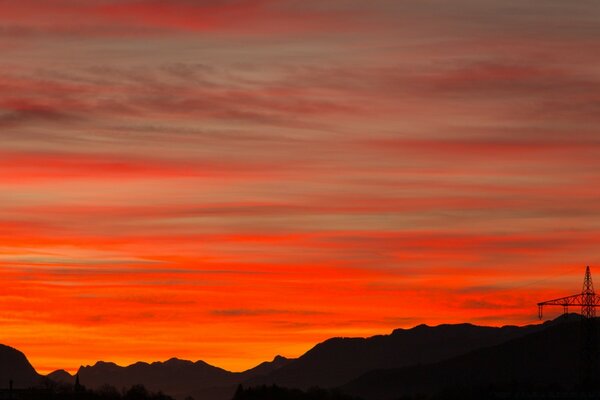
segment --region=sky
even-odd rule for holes
[[[600,275],[600,5],[597,1],[435,0],[169,0],[0,0],[0,342],[21,349],[42,374],[61,368],[71,370],[101,360],[125,364],[181,357],[240,371],[280,354],[294,358],[328,337],[382,334],[416,325],[467,322],[488,325],[536,323],[537,302],[580,292],[586,264]]]

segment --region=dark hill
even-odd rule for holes
[[[75,377],[70,374],[66,371],[61,369],[62,370],[57,370],[47,375],[46,377],[51,380],[58,383],[63,383],[74,384],[75,380]]]
[[[12,380],[15,388],[26,388],[39,383],[41,378],[29,362],[23,353],[11,347],[3,345],[0,345],[0,381],[2,386],[8,386],[9,380]]]
[[[81,384],[94,388],[109,384],[118,388],[141,384],[154,391],[160,390],[173,396],[181,398],[190,394],[194,397],[212,400],[225,400],[231,398],[238,383],[242,383],[246,386],[269,385],[275,384],[284,387],[306,389],[317,386],[331,388],[339,386],[371,370],[401,367],[415,364],[441,361],[482,347],[491,346],[543,329],[546,325],[491,327],[484,327],[467,324],[431,326],[420,325],[411,329],[396,329],[392,334],[363,338],[333,338],[317,345],[298,359],[292,361],[278,356],[273,361],[263,363],[252,369],[241,373],[234,373],[203,363],[172,359],[166,362],[148,363],[137,363],[127,367],[121,367],[111,363],[100,362],[94,365],[80,368],[79,372]]]
[[[410,329],[397,329],[390,335],[384,335],[367,338],[333,338],[319,344],[296,360],[265,376],[247,381],[243,384],[251,386],[265,384],[304,389],[316,386],[330,388],[341,385],[371,370],[402,367],[410,365],[432,363],[463,354],[478,348],[496,345],[521,336],[541,330],[548,325],[532,325],[521,327],[514,326],[496,327],[484,327],[467,324],[431,326],[420,325]]]
[[[381,370],[395,371],[400,367],[412,372],[411,366],[422,364],[424,369],[441,362],[445,362],[478,349],[489,348],[550,329],[559,328],[567,318],[560,318],[549,323],[527,326],[484,327],[467,324],[431,326],[422,325],[409,329],[396,329],[392,334],[363,338],[333,338],[317,345],[298,359],[291,360],[278,356],[273,361],[263,363],[245,372],[235,373],[218,368],[201,361],[193,362],[174,358],[164,362],[147,363],[141,362],[125,367],[112,363],[102,362],[79,368],[80,384],[93,389],[108,384],[120,389],[138,384],[142,384],[152,391],[162,391],[177,398],[183,398],[190,394],[197,399],[214,400],[228,400],[233,396],[236,386],[241,382],[246,387],[264,384],[303,389],[318,386],[325,388],[338,387],[370,371]],[[0,378],[6,382],[12,378],[16,387],[25,387],[37,383],[40,377],[31,366],[23,354],[14,349],[5,346],[0,348]],[[47,377],[58,382],[73,382],[73,377],[64,371],[56,371]],[[360,380],[352,390],[361,391]],[[410,384],[418,385],[419,378]]]
[[[469,353],[436,363],[369,372],[342,387],[342,391],[370,400],[396,399],[402,396],[427,395],[438,394],[452,390],[463,394],[476,389],[483,390],[504,390],[508,388],[526,390],[552,387],[556,390],[573,390],[579,381],[580,323],[551,324],[547,329],[514,339],[502,344],[476,350]]]
[[[253,368],[240,373],[231,372],[208,364],[202,361],[195,362],[173,358],[164,362],[145,363],[139,362],[126,367],[119,366],[113,363],[99,362],[92,366],[81,367],[78,372],[81,384],[93,388],[98,388],[107,384],[120,388],[140,384],[152,391],[161,391],[175,397],[182,398],[191,394],[196,398],[223,399],[230,399],[234,393],[237,384],[248,379],[270,373],[292,361],[284,357],[278,356],[271,362],[264,362]]]
[[[267,375],[295,361],[294,359],[289,359],[282,356],[278,355],[272,361],[268,361],[264,362],[253,368],[243,372],[239,375],[244,379],[248,379],[265,375]]]
[[[119,366],[113,363],[99,362],[92,366],[81,367],[78,372],[81,384],[91,388],[98,388],[106,384],[120,388],[140,384],[144,385],[149,391],[162,391],[173,396],[186,394],[198,388],[213,386],[222,386],[236,383],[235,374],[220,368],[212,366],[202,361],[193,362],[174,358],[164,362],[149,363],[139,362],[126,367]]]
[[[187,393],[196,399],[215,400],[230,400],[234,394],[239,383],[257,377],[268,374],[294,361],[293,359],[289,359],[278,355],[271,362],[264,362],[253,368],[241,373],[233,373],[234,377],[234,383],[230,383],[224,386],[216,386],[200,387],[189,393]]]

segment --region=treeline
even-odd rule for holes
[[[297,389],[292,389],[280,387],[275,385],[271,386],[264,385],[260,386],[245,388],[239,385],[232,400],[361,400],[355,397],[349,396],[335,389],[330,390],[318,388],[314,388],[304,391]]]
[[[422,393],[398,395],[394,400],[583,400],[600,400],[600,391],[579,391],[563,387],[555,383],[550,385],[528,384],[513,384],[477,386],[458,386],[447,388],[436,393]],[[275,386],[260,386],[245,388],[240,385],[237,390],[232,400],[361,400],[361,398],[348,395],[336,389],[331,390],[316,388],[305,391]]]
[[[124,388],[120,390],[110,385],[106,385],[92,390],[80,385],[74,385],[50,381],[46,381],[41,386],[27,389],[15,390],[9,395],[15,400],[174,400],[173,398],[161,392],[153,392],[149,391],[142,385],[135,385],[128,388]]]

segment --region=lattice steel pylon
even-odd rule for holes
[[[541,320],[543,317],[543,306],[562,306],[565,314],[567,314],[569,306],[581,306],[581,314],[583,318],[594,318],[596,315],[596,307],[600,306],[600,295],[595,294],[589,265],[588,267],[587,265],[585,274],[582,292],[578,294],[542,302],[538,303],[538,315]]]
[[[598,362],[598,339],[596,325],[596,307],[600,306],[600,296],[595,293],[589,265],[587,266],[581,293],[538,303],[538,317],[543,319],[543,306],[562,306],[565,315],[567,314],[570,306],[581,306],[581,362],[580,366],[581,370],[581,382],[584,387],[591,388],[596,382]]]

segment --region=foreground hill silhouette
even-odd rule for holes
[[[75,377],[69,374],[67,371],[63,370],[57,370],[47,375],[47,379],[48,378],[53,381],[59,383],[63,383],[74,384],[75,380]]]
[[[63,384],[59,384],[46,380],[41,384],[33,387],[21,389],[0,389],[0,399],[19,400],[174,400],[173,398],[160,392],[153,392],[149,391],[143,386],[137,385],[119,390],[110,386],[106,386],[98,390],[91,390],[81,385]]]
[[[30,387],[39,384],[42,378],[42,376],[37,373],[24,354],[18,350],[8,346],[0,345],[0,381],[3,385],[8,385],[9,379],[13,381],[14,387],[21,388]]]
[[[109,384],[116,387],[130,386],[132,384],[142,384],[150,390],[160,390],[175,396],[185,394],[192,391],[199,386],[204,387],[208,386],[234,384],[235,380],[230,372],[210,365],[202,361],[194,362],[174,358],[164,362],[155,362],[150,364],[141,362],[125,367],[121,367],[113,363],[99,362],[92,366],[81,367],[78,372],[81,382],[92,388],[98,388],[105,384]]]
[[[460,398],[481,398],[495,392],[532,392],[536,391],[571,392],[579,390],[580,355],[581,351],[580,341],[581,323],[567,320],[565,323],[548,325],[546,329],[494,346],[478,349],[465,354],[435,363],[409,366],[401,368],[371,371],[341,387],[342,392],[369,400],[390,400],[402,397],[426,398],[434,395],[444,399],[444,393],[460,393]]]
[[[247,381],[244,385],[276,385],[294,388],[306,389],[316,386],[327,388],[337,387],[366,372],[376,369],[394,368],[418,364],[432,363],[463,354],[475,349],[499,344],[515,338],[539,331],[551,325],[552,321],[545,324],[522,326],[487,327],[468,324],[442,325],[433,327],[422,324],[411,329],[397,329],[390,335],[383,335],[366,338],[333,338],[319,344],[297,359],[265,376]]]
[[[504,350],[497,354],[490,351],[498,346],[505,346],[555,329],[576,316],[543,324],[526,326],[484,327],[467,324],[431,326],[421,325],[411,329],[399,329],[388,335],[382,335],[369,338],[334,338],[319,344],[297,359],[292,360],[277,356],[273,361],[263,363],[248,371],[236,373],[212,366],[202,361],[192,362],[173,358],[165,362],[145,363],[141,362],[125,367],[107,362],[98,362],[92,366],[83,366],[78,371],[81,383],[90,389],[98,389],[107,384],[119,389],[140,384],[155,392],[161,391],[176,398],[182,399],[190,395],[197,399],[214,400],[231,400],[239,383],[246,387],[265,385],[304,389],[319,386],[323,388],[341,387],[349,392],[367,398],[386,399],[389,394],[398,392],[397,381],[409,393],[418,392],[429,385],[428,381],[420,375],[418,371],[425,371],[427,376],[443,375],[446,368],[456,370],[465,369],[472,364],[479,370],[482,364],[497,364],[496,359],[506,363],[502,357],[519,357],[519,351]],[[9,378],[22,387],[34,384],[40,378],[22,353],[11,348],[10,357],[0,358],[0,379],[7,383]],[[47,376],[55,382],[73,383],[75,378],[61,369]],[[377,389],[370,392],[373,382],[377,382]],[[528,355],[529,347],[525,346],[522,350]],[[548,346],[558,344],[541,341]],[[406,383],[404,376],[412,376]],[[460,363],[461,357],[470,357]],[[444,364],[452,361],[460,364]],[[388,378],[397,383],[388,383]],[[484,354],[477,357],[472,354]]]
[[[161,363],[137,363],[127,367],[121,367],[111,363],[99,362],[92,366],[80,367],[79,372],[81,382],[93,388],[108,384],[118,387],[142,384],[151,390],[161,390],[181,399],[187,395],[208,400],[229,400],[240,382],[247,387],[262,385],[276,385],[291,388],[307,389],[313,387],[333,388],[344,384],[366,372],[376,369],[400,367],[420,363],[430,363],[446,359],[479,348],[498,344],[543,329],[543,325],[492,327],[485,327],[466,324],[431,326],[420,325],[411,329],[398,329],[389,335],[380,335],[368,338],[333,338],[319,344],[297,359],[291,360],[279,357],[269,363],[264,363],[250,370],[240,373],[232,373],[200,361],[196,363],[174,359]]]
[[[225,399],[230,399],[238,383],[260,375],[267,374],[292,361],[284,357],[278,356],[269,362],[264,362],[253,368],[240,373],[235,373],[213,366],[202,361],[195,362],[173,358],[167,361],[148,363],[140,362],[124,367],[119,366],[113,363],[101,361],[92,366],[82,366],[78,371],[81,382],[92,388],[99,388],[107,384],[119,388],[140,384],[152,391],[162,391],[178,398],[183,398],[190,395],[196,398]],[[47,377],[60,382],[74,383],[74,377],[62,371],[55,371]]]

